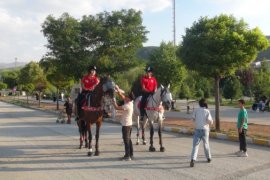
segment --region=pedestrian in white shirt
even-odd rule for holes
[[[209,164],[211,161],[211,156],[209,144],[209,132],[210,130],[209,125],[213,124],[213,120],[209,110],[207,109],[207,105],[204,98],[199,101],[199,105],[200,107],[193,112],[193,116],[192,118],[194,122],[195,129],[193,139],[193,145],[191,157],[190,167],[194,167],[195,162],[197,158],[199,147],[201,140],[203,140],[205,155]]]
[[[122,99],[124,100],[124,105],[120,106],[118,106],[115,100],[113,102],[115,109],[123,111],[121,119],[122,129],[122,135],[125,146],[125,154],[122,160],[131,161],[129,160],[133,159],[133,147],[131,139],[132,124],[133,106],[134,94],[131,92],[126,96],[121,92],[118,86],[116,87],[116,91],[121,98]]]

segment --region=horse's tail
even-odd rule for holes
[[[75,116],[78,117],[77,103],[77,99],[74,99],[76,100],[72,103],[74,103],[73,110]]]
[[[139,116],[140,114],[140,104],[142,96],[140,96],[136,98],[134,102],[134,111],[133,112],[135,116]]]

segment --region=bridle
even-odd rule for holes
[[[154,110],[159,111],[163,108],[160,107],[161,103],[168,103],[163,101],[163,100],[167,92],[167,88],[165,87],[161,87],[161,91],[160,95],[161,101],[159,104],[158,101],[153,97],[155,96],[151,95],[152,101],[152,107],[147,107],[144,109],[149,110]]]

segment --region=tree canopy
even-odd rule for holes
[[[223,90],[223,96],[227,99],[231,99],[231,101],[234,99],[239,98],[242,94],[242,89],[241,84],[239,80],[236,76],[230,76],[225,79]]]
[[[26,91],[29,92],[30,92],[35,89],[39,91],[40,91],[47,87],[47,83],[45,75],[42,69],[37,62],[30,62],[24,67],[20,70],[20,76],[18,82],[20,85],[24,85],[21,88]]]
[[[7,71],[3,71],[1,74],[1,78],[4,84],[5,83],[6,85],[8,86],[6,87],[11,89],[17,86],[18,84],[19,74],[19,70],[5,70]]]
[[[134,60],[136,51],[146,40],[146,31],[144,26],[142,26],[141,12],[130,9],[126,10],[100,13],[96,15],[83,16],[81,20],[77,20],[65,12],[61,17],[57,19],[50,15],[46,19],[42,26],[42,30],[44,35],[48,41],[47,47],[50,50],[47,55],[57,62],[53,65],[59,66],[59,72],[63,74],[67,77],[73,77],[78,80],[86,70],[88,65],[97,65],[99,73],[108,72],[113,73],[131,68],[134,64]]]
[[[162,42],[159,48],[155,49],[152,54],[151,54],[149,63],[154,69],[154,75],[157,79],[160,84],[166,85],[170,84],[171,86],[171,90],[175,92],[177,88],[179,88],[185,76],[186,72],[184,66],[176,55],[176,49],[177,49],[171,42],[167,43]]]

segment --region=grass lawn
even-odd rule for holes
[[[226,99],[222,98],[222,102],[219,104],[222,106],[227,106],[231,107],[238,108],[238,100],[233,100],[231,101],[230,99]],[[248,110],[249,109],[251,108],[253,103],[254,103],[254,100],[250,99],[252,100],[248,99],[250,100],[246,100],[245,102],[245,106]],[[214,98],[211,98],[207,99],[208,104],[215,105],[215,100]]]

